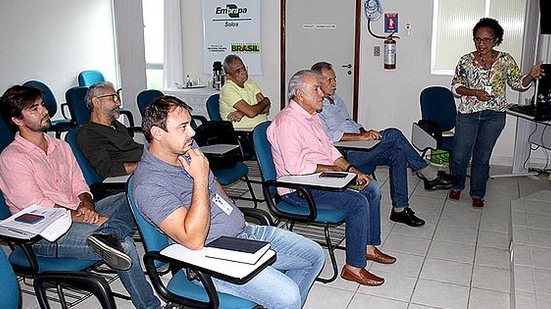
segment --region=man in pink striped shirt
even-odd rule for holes
[[[95,202],[68,144],[45,134],[50,125],[50,118],[42,100],[40,90],[24,86],[13,86],[4,93],[0,100],[0,113],[8,125],[17,130],[14,141],[5,148],[0,155],[0,187],[12,213],[16,213],[34,203],[44,207],[58,207],[70,210],[73,223],[69,230],[53,243],[43,239],[32,245],[33,250],[38,256],[76,258],[86,260],[104,260],[108,265],[117,270],[123,284],[127,289],[136,308],[159,308],[160,302],[153,293],[151,286],[145,279],[132,238],[128,236],[135,226],[124,192]]]
[[[345,213],[346,229],[346,263],[341,273],[341,278],[365,285],[376,286],[384,283],[384,279],[373,274],[366,270],[366,259],[385,264],[393,264],[397,259],[380,251],[376,246],[381,244],[380,233],[380,188],[377,182],[351,165],[338,151],[324,131],[317,113],[322,107],[323,94],[317,76],[310,71],[306,70],[295,73],[289,82],[288,91],[290,101],[288,106],[277,114],[267,131],[267,136],[271,145],[277,176],[292,175],[300,175],[326,171],[345,171],[357,174],[358,183],[363,187],[360,191],[348,189],[342,192],[310,190],[318,208],[337,210]],[[292,205],[307,207],[307,200],[295,191],[280,189],[278,192],[282,200]]]

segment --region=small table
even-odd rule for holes
[[[299,185],[306,188],[323,190],[332,191],[344,191],[350,183],[356,179],[357,175],[353,173],[340,172],[338,173],[342,173],[347,174],[345,178],[320,177],[321,173],[317,173],[306,175],[288,175],[279,177],[277,180],[278,183],[294,185]]]
[[[232,283],[241,284],[245,283],[251,279],[257,274],[276,260],[276,252],[271,249],[264,254],[257,263],[253,265],[249,264],[207,257],[204,249],[200,250],[192,250],[180,244],[172,244],[161,251],[160,254],[173,259],[182,261],[191,265],[205,273]]]
[[[222,156],[227,153],[237,148],[239,148],[239,145],[231,144],[217,144],[213,145],[203,146],[200,147],[201,151],[205,154],[216,155]]]

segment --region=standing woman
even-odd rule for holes
[[[452,174],[459,176],[460,182],[449,192],[449,199],[458,200],[462,191],[465,187],[466,171],[469,160],[472,156],[470,195],[473,207],[483,207],[487,181],[489,177],[489,161],[492,151],[501,132],[505,125],[505,111],[507,107],[505,92],[505,84],[518,91],[524,91],[528,89],[533,81],[542,77],[544,73],[539,64],[534,66],[528,75],[523,76],[514,59],[509,53],[493,50],[502,42],[504,31],[496,20],[489,18],[482,18],[473,29],[473,38],[476,50],[461,57],[455,71],[454,77],[451,84],[454,95],[461,98],[457,115],[451,169]]]

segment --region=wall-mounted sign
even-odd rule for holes
[[[337,26],[335,25],[337,24],[303,24],[303,29],[308,30],[335,30]]]
[[[384,16],[384,22],[385,20],[384,27],[385,27],[384,32],[387,33],[397,32],[398,30],[398,13],[385,13]]]
[[[212,65],[214,61],[223,61],[228,54],[237,54],[248,68],[249,74],[254,75],[262,75],[262,69],[261,58],[262,46],[260,36],[260,18],[261,0],[233,0],[229,1],[217,0],[203,0],[203,35],[204,73],[208,74],[212,73]]]

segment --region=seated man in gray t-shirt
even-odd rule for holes
[[[146,110],[142,120],[143,131],[148,143],[144,146],[144,153],[134,173],[133,190],[139,211],[173,241],[195,250],[201,249],[207,243],[221,236],[255,239],[271,242],[271,248],[277,252],[277,261],[262,271],[247,283],[239,286],[220,280],[214,279],[217,290],[253,301],[266,308],[300,308],[305,302],[310,288],[324,264],[324,255],[320,246],[314,242],[291,232],[274,227],[251,225],[247,224],[242,213],[227,196],[209,169],[209,162],[193,141],[194,131],[190,124],[191,118],[188,106],[176,97],[164,96],[155,100]]]

